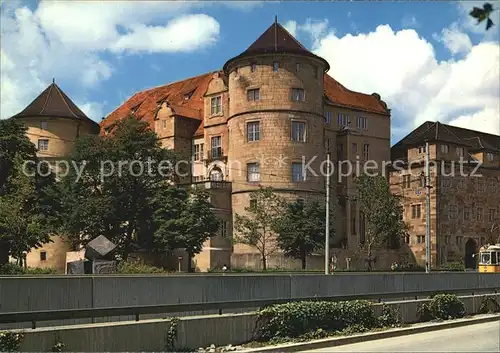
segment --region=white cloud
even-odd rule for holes
[[[450,49],[465,54],[459,59],[453,58],[443,61],[437,61],[433,44],[420,36],[413,28],[395,31],[388,25],[380,25],[373,32],[354,35],[348,34],[339,38],[331,31],[327,31],[320,35],[313,48],[314,52],[328,60],[331,66],[330,74],[350,89],[367,93],[378,92],[389,105],[392,110],[393,130],[399,138],[425,121],[440,121],[487,132],[500,134],[500,68],[500,48],[498,42],[483,42],[470,46],[463,36],[458,39],[449,32],[444,32]]]
[[[297,22],[292,20],[288,20],[283,26],[292,36],[297,37]]]
[[[472,42],[468,34],[460,29],[457,23],[453,23],[450,27],[443,29],[440,35],[434,34],[433,37],[438,41],[442,42],[449,51],[453,54],[465,53],[469,52],[472,48]]]
[[[417,20],[415,16],[405,15],[407,16],[404,16],[401,22],[402,27],[407,28],[418,28],[420,27],[420,23]]]
[[[146,4],[130,1],[111,1],[105,2],[81,1],[67,2],[41,1],[33,11],[18,1],[7,1],[0,4],[2,11],[0,21],[2,42],[1,51],[1,95],[0,118],[7,118],[20,111],[50,83],[54,76],[64,89],[73,85],[79,93],[73,99],[78,102],[80,96],[85,96],[85,90],[94,87],[111,76],[115,69],[104,54],[127,55],[139,53],[166,52],[188,52],[200,49],[213,44],[218,38],[220,29],[219,24],[214,18],[203,14],[187,14],[191,10],[203,8],[212,4],[205,2],[150,2]],[[93,118],[99,119],[98,102],[79,100],[88,106]],[[219,5],[242,9],[248,9],[252,7],[241,3],[236,4],[227,2]]]

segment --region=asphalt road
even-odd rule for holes
[[[307,351],[305,352],[485,352],[500,352],[500,322],[492,322],[461,327],[425,333],[416,334],[393,338],[382,339],[373,341]]]

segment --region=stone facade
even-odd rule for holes
[[[475,269],[476,261],[472,254],[476,254],[481,246],[487,243],[498,243],[500,234],[493,229],[500,224],[500,136],[485,134],[474,131],[462,129],[470,137],[461,137],[457,128],[438,123],[426,123],[426,128],[438,132],[429,143],[430,175],[430,211],[431,267],[441,266],[449,262],[464,261],[467,267]],[[424,137],[412,139],[419,134],[412,133],[392,148],[396,152],[392,158],[402,167],[391,172],[390,179],[394,193],[404,196],[404,219],[410,228],[409,237],[405,240],[413,252],[418,263],[425,265],[426,207],[426,190],[422,175],[424,175],[425,147]],[[480,147],[472,143],[478,139],[489,142],[489,148]],[[439,129],[452,132],[454,139],[439,134]]]
[[[250,202],[250,193],[262,186],[272,186],[280,196],[291,198],[318,199],[325,203],[325,176],[320,171],[329,151],[332,160],[373,160],[379,163],[390,160],[390,111],[377,94],[368,95],[348,90],[326,73],[330,67],[325,60],[309,52],[276,22],[243,53],[229,60],[221,71],[209,73],[136,94],[104,119],[101,125],[104,129],[111,127],[115,121],[133,113],[140,119],[148,121],[163,141],[163,145],[189,157],[191,164],[190,183],[205,183],[210,189],[217,214],[225,221],[223,229],[205,244],[205,250],[194,258],[197,269],[204,270],[231,263],[235,267],[256,266],[256,249],[240,244],[232,245],[234,215],[244,213]],[[356,249],[359,241],[359,210],[352,199],[355,195],[351,177],[339,180],[337,173],[331,177],[331,206],[336,209],[337,215],[331,226],[336,228],[336,238],[331,242],[339,247],[342,243]],[[312,170],[307,172],[303,181],[297,173],[297,165],[309,163]],[[279,255],[270,261],[271,266],[294,262]],[[312,267],[323,267],[323,261],[312,260]]]

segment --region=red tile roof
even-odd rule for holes
[[[126,117],[135,111],[135,115],[138,119],[146,121],[153,126],[159,103],[166,100],[170,105],[176,115],[198,120],[200,121],[200,125],[194,136],[198,136],[203,134],[203,126],[204,106],[203,97],[215,71],[205,74],[162,86],[139,92],[134,95],[111,113],[101,123],[101,127],[105,129],[113,125],[116,121]],[[370,95],[352,91],[346,88],[330,76],[325,74],[324,83],[324,91],[329,103],[336,106],[389,116],[389,112],[383,103],[376,94]],[[189,99],[185,99],[185,94],[192,94]]]
[[[215,72],[210,72],[205,74],[150,89],[136,93],[107,116],[100,124],[103,129],[111,127],[119,120],[129,116],[133,113],[139,120],[143,120],[147,122],[153,127],[154,121],[159,105],[164,101],[168,102],[175,115],[200,120],[201,134],[203,130],[202,120],[203,120],[204,99],[203,97]]]

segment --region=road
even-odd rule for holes
[[[496,353],[500,352],[500,322],[492,322],[436,331],[393,338],[382,339],[375,341],[365,342],[329,348],[325,348],[306,351],[307,352],[402,352],[492,352]]]

